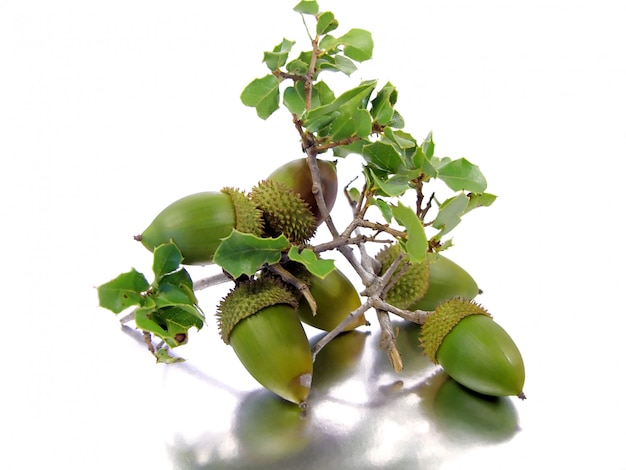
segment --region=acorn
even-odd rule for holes
[[[307,337],[296,312],[297,300],[282,284],[265,278],[260,280],[251,280],[238,283],[219,304],[217,316],[220,334],[225,344],[230,344],[243,365],[254,378],[267,389],[288,401],[304,406],[310,391],[312,378],[313,358]]]
[[[308,303],[304,298],[299,301],[297,312],[302,322],[319,329],[327,331],[331,331],[353,311],[361,306],[361,298],[352,283],[339,269],[335,268],[324,279],[310,274],[307,282],[310,291],[316,303],[316,312],[314,316]],[[367,323],[365,316],[362,314],[347,324],[343,331],[349,331]]]
[[[317,227],[315,218],[308,203],[301,199],[295,192],[279,181],[269,180],[262,180],[251,190],[250,197],[255,206],[262,211],[264,222],[265,234],[272,237],[284,234],[287,239],[294,244],[302,244],[313,236]]]
[[[286,163],[275,170],[266,178],[269,180],[278,181],[292,190],[309,205],[316,221],[318,227],[322,222],[321,214],[317,204],[315,196],[312,191],[312,176],[306,158],[301,158]],[[338,182],[335,163],[329,161],[317,159],[320,175],[323,197],[329,213],[334,206],[337,194]]]
[[[423,326],[420,341],[426,355],[436,364],[440,364],[453,379],[468,388],[484,395],[499,396],[514,395],[524,399],[523,387],[525,379],[525,368],[520,352],[514,342],[504,329],[494,321],[491,316],[484,308],[473,301],[457,298],[441,303],[427,319]]]
[[[228,236],[234,229],[259,236],[263,234],[263,223],[262,214],[244,193],[232,188],[225,188],[218,192],[201,192],[184,197],[172,203],[159,213],[142,234],[134,237],[152,252],[156,247],[171,240],[178,246],[184,258],[183,265],[204,265],[212,263],[214,254],[222,239]]]
[[[397,270],[404,269],[402,276],[386,294],[385,300],[396,307],[408,310],[421,310],[432,311],[442,302],[450,299],[459,297],[471,300],[479,294],[479,288],[471,275],[460,266],[448,258],[438,253],[430,253],[424,262],[409,264],[407,268],[401,267]],[[401,248],[398,243],[384,248],[375,256],[381,264],[383,274],[400,254]]]
[[[447,300],[459,297],[472,300],[481,292],[476,282],[469,273],[456,263],[448,258],[440,254],[434,254],[429,262],[428,287],[423,297],[413,304],[411,310],[421,310],[432,311],[441,303]]]

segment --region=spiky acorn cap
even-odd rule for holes
[[[254,203],[250,199],[243,191],[230,187],[221,188],[221,192],[228,195],[232,200],[235,213],[235,219],[236,223],[234,228],[239,231],[245,233],[249,233],[258,236],[262,236],[264,227],[262,211],[256,207]]]
[[[401,309],[414,310],[417,302],[424,296],[428,289],[429,281],[429,271],[428,260],[421,263],[411,263],[404,271],[401,277],[385,295],[385,300],[389,303]],[[401,245],[398,243],[384,247],[375,257],[381,264],[382,273],[386,272],[394,261],[397,259],[401,252]],[[396,271],[399,273],[402,266]]]
[[[238,284],[223,298],[218,307],[218,311],[217,315],[219,331],[223,341],[228,345],[230,342],[230,335],[235,326],[242,320],[258,312],[267,307],[278,304],[287,304],[296,309],[298,303],[294,295],[287,290],[281,283],[269,278],[246,281]]]
[[[314,235],[316,228],[316,221],[309,205],[292,190],[282,183],[272,180],[263,180],[254,187],[250,194],[251,201],[262,211],[266,222],[265,231],[271,236],[276,236],[283,234],[293,243],[299,244],[308,240]]]
[[[473,301],[459,298],[454,298],[440,304],[428,318],[422,327],[420,342],[425,354],[430,358],[433,363],[438,364],[437,353],[441,344],[450,331],[463,319],[471,315],[484,315],[491,318],[491,315],[481,306]]]

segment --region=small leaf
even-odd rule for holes
[[[185,358],[172,356],[169,353],[169,348],[164,347],[157,350],[155,354],[156,359],[158,363],[173,364],[171,363],[185,362]]]
[[[169,242],[156,247],[154,250],[153,261],[153,267],[152,267],[155,277],[157,284],[162,277],[179,269],[180,265],[183,260],[182,253],[175,243]]]
[[[223,240],[218,247],[214,256],[214,262],[236,278],[244,274],[251,276],[262,266],[266,263],[271,264],[277,263],[280,260],[282,251],[289,247],[289,242],[284,235],[276,238],[260,238],[248,233],[243,233],[233,229],[230,235]]]
[[[327,11],[319,14],[316,29],[317,34],[321,36],[326,34],[334,30],[338,27],[338,22],[335,18],[332,12]]]
[[[293,261],[299,262],[305,266],[309,272],[320,278],[324,278],[335,269],[333,260],[329,260],[319,259],[313,250],[309,249],[304,249],[299,251],[297,247],[291,247],[288,253],[288,257]]]
[[[294,11],[302,14],[317,15],[319,11],[319,7],[316,0],[303,0],[294,7]]]
[[[162,308],[168,306],[183,304],[192,305],[195,303],[195,297],[190,297],[188,290],[183,287],[176,286],[171,284],[167,284],[160,286],[157,292],[153,297],[157,307]]]
[[[436,217],[432,223],[433,227],[440,230],[438,237],[441,237],[449,232],[461,222],[461,217],[466,211],[468,205],[469,199],[465,193],[460,194],[448,199],[441,204]]]
[[[371,108],[370,112],[374,121],[383,126],[385,126],[391,122],[394,112],[394,106],[397,100],[397,96],[398,94],[396,89],[389,81],[378,93],[371,103]]]
[[[468,212],[478,207],[487,207],[491,205],[496,200],[497,196],[489,193],[469,193],[468,195],[470,199],[466,212]]]
[[[426,257],[428,246],[428,240],[425,233],[424,227],[414,211],[400,203],[391,207],[394,217],[400,224],[406,228],[407,234],[406,238],[399,241],[407,253],[411,263],[418,263],[423,261]]]
[[[457,191],[464,190],[481,193],[486,189],[487,183],[485,178],[478,167],[464,158],[462,158],[450,162],[439,168],[438,177],[444,181],[452,190]]]
[[[287,60],[289,53],[296,42],[285,39],[274,48],[273,51],[264,53],[264,58],[263,60],[271,71],[277,70],[285,64]]]
[[[371,33],[368,31],[361,29],[352,29],[338,39],[344,46],[344,54],[350,58],[359,62],[371,59],[374,45]]]
[[[343,106],[349,103],[360,102],[368,97],[376,86],[376,81],[365,81],[356,87],[346,91],[330,103],[311,110],[307,114],[305,117],[305,124],[308,128],[308,121],[316,120],[322,117],[328,116],[339,110]]]
[[[378,207],[387,223],[391,223],[393,215],[391,208],[391,206],[385,201],[379,198],[375,198],[374,200],[374,204]]]
[[[280,80],[271,74],[264,77],[253,80],[244,90],[241,95],[241,100],[244,105],[256,108],[257,113],[262,119],[266,119],[278,109],[279,105],[279,86]]]
[[[97,287],[100,306],[109,310],[117,314],[134,305],[144,305],[144,298],[142,294],[147,291],[150,286],[144,275],[138,272],[133,267],[129,272],[121,274],[114,279]]]
[[[368,178],[369,186],[377,192],[375,194],[390,197],[397,197],[403,195],[411,187],[409,184],[409,179],[403,175],[396,175],[390,178],[388,178],[386,173],[368,166],[363,169],[367,178]]]
[[[434,152],[435,144],[432,138],[432,132],[430,132],[424,140],[421,146],[425,156],[429,159],[433,158]]]

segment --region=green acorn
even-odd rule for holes
[[[334,269],[323,279],[313,275],[308,278],[309,289],[316,303],[316,314],[312,315],[312,310],[304,298],[299,301],[297,312],[301,320],[305,323],[316,328],[327,331],[331,331],[353,311],[361,305],[360,296],[348,278],[339,269]],[[348,323],[343,331],[349,331],[367,323],[363,314]]]
[[[259,236],[263,233],[263,222],[261,213],[243,192],[231,188],[225,188],[218,192],[201,192],[181,198],[164,209],[141,234],[134,238],[139,241],[152,252],[159,245],[172,241],[178,246],[184,258],[183,265],[204,265],[212,263],[214,254],[222,239],[228,236],[233,229]]]
[[[477,284],[470,274],[457,264],[448,258],[440,254],[435,254],[429,263],[428,288],[422,298],[415,302],[410,310],[421,310],[432,311],[441,303],[450,299],[460,297],[469,300],[473,299],[478,295],[480,291]]]
[[[313,360],[308,340],[295,309],[297,302],[294,296],[278,283],[268,279],[240,282],[221,302],[218,308],[218,324],[221,337],[226,344],[230,344],[245,368],[263,386],[286,400],[303,406],[309,394],[311,385]]]
[[[265,222],[265,233],[273,237],[282,234],[292,243],[299,244],[306,242],[314,235],[317,226],[309,205],[300,198],[297,194],[282,183],[272,180],[262,180],[251,190],[250,197],[256,207],[262,211]]]
[[[525,379],[525,372],[523,360],[517,346],[503,328],[496,323],[484,308],[472,301],[461,299],[451,299],[439,305],[427,319],[422,328],[421,343],[425,353],[435,364],[440,364],[453,379],[470,389],[486,395],[499,396],[515,395],[524,399],[523,387]]]
[[[320,225],[322,221],[320,211],[317,204],[315,196],[312,191],[312,179],[310,170],[306,158],[300,158],[289,162],[279,167],[270,174],[266,179],[280,182],[292,190],[309,205],[316,220],[316,225]],[[338,182],[336,169],[336,165],[332,162],[318,159],[317,161],[320,172],[320,178],[324,200],[329,212],[332,210],[337,196]]]
[[[432,311],[442,302],[454,298],[460,297],[472,300],[479,292],[478,286],[472,277],[465,270],[448,258],[436,253],[428,256],[424,262],[420,263],[410,264],[403,273],[401,279],[393,285],[386,295],[386,301],[396,307],[408,310],[421,310]],[[375,256],[381,264],[383,274],[400,254],[401,248],[399,244],[394,244],[386,247]]]

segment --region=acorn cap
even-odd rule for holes
[[[219,331],[222,339],[226,344],[230,344],[230,335],[234,327],[242,320],[254,314],[267,307],[278,304],[287,304],[291,306],[295,309],[298,303],[294,295],[284,288],[279,281],[269,278],[264,278],[259,280],[253,280],[240,283],[234,288],[229,293],[219,304],[217,316]]]
[[[308,240],[315,234],[317,223],[309,205],[292,190],[282,183],[272,180],[262,180],[251,190],[250,197],[253,202],[263,213],[265,221],[265,232],[271,236],[276,236],[283,234],[293,243],[300,244]]]
[[[385,295],[385,301],[392,305],[401,309],[411,310],[415,309],[415,304],[426,294],[429,284],[429,266],[426,259],[424,262],[411,264],[405,269],[401,277]],[[394,261],[397,259],[401,252],[401,248],[400,244],[397,243],[384,247],[375,257],[381,264],[382,273],[386,272]],[[401,265],[394,274],[400,273],[403,268]]]
[[[221,188],[221,192],[229,195],[233,203],[233,207],[235,212],[235,229],[244,233],[249,233],[258,236],[263,235],[263,220],[262,213],[243,191],[230,187]]]
[[[422,328],[420,342],[425,354],[430,358],[433,363],[438,364],[437,353],[442,342],[451,330],[464,318],[471,315],[484,315],[490,318],[492,317],[483,307],[472,301],[459,299],[452,299],[439,305],[431,315],[427,319]]]

